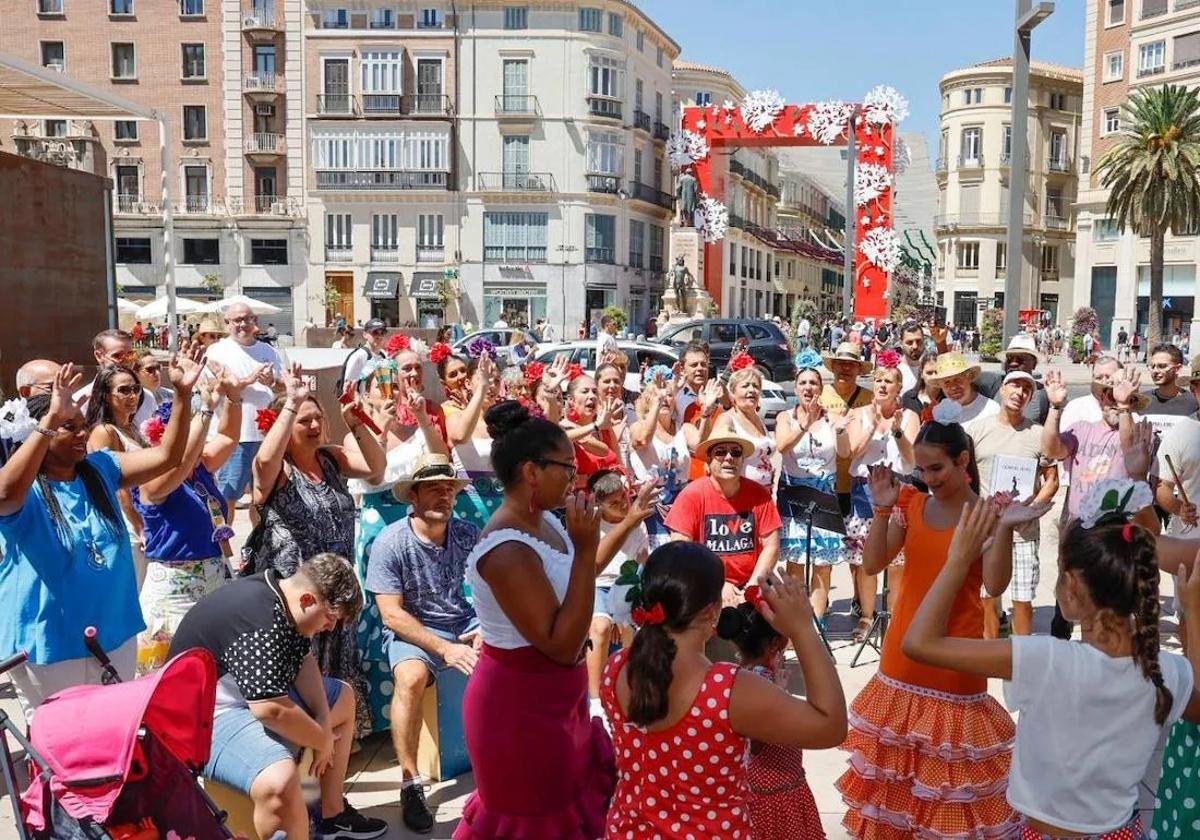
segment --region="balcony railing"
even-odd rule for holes
[[[943,173],[948,171],[948,158],[944,155],[939,155],[936,161],[936,172]]]
[[[611,97],[595,95],[588,95],[587,100],[591,116],[621,120],[623,111],[621,100]]]
[[[406,115],[450,116],[452,112],[450,96],[440,94],[427,94],[406,95],[403,99],[403,104]]]
[[[611,264],[615,263],[615,249],[610,247],[587,247],[585,250],[585,262],[590,263]]]
[[[1166,71],[1166,64],[1150,67],[1140,68],[1137,72],[1137,78],[1143,78],[1161,74]]]
[[[260,214],[270,213],[276,210],[276,206],[284,204],[283,197],[278,195],[262,193],[254,196],[254,207],[256,212]]]
[[[1172,67],[1173,70],[1178,70],[1185,69],[1199,65],[1200,65],[1200,58],[1195,59],[1187,59],[1173,62]],[[1200,4],[1200,0],[1197,0],[1197,4]]]
[[[728,227],[745,230],[747,228],[748,224],[746,220],[738,214],[730,213],[728,217]]]
[[[649,203],[668,209],[673,208],[673,196],[652,187],[648,185],[636,182],[631,182],[630,187],[630,197],[636,200],[640,200]]]
[[[1052,157],[1048,163],[1049,171],[1059,173],[1066,173],[1071,171],[1071,163],[1069,159],[1065,157],[1056,158]]]
[[[1012,154],[1010,150],[1002,153],[1000,157],[1000,166],[1003,168],[1010,168],[1012,161]]]
[[[633,127],[650,133],[652,124],[650,115],[640,110],[633,111]]]
[[[378,170],[316,170],[316,189],[356,190],[409,190],[446,189],[448,184],[448,171]]]
[[[361,97],[362,114],[366,116],[397,116],[402,114],[402,95],[393,93],[363,93]]]
[[[373,245],[371,247],[371,261],[377,263],[397,263],[400,261],[399,248],[395,245]]]
[[[321,115],[353,115],[356,111],[356,97],[348,93],[336,93],[334,94],[321,94],[317,96],[317,112]]]
[[[211,206],[211,198],[207,195],[186,195],[182,207],[184,213],[206,213],[210,211]]]
[[[984,168],[984,159],[982,155],[973,155],[969,156],[959,155],[957,162],[957,168],[960,170],[980,170]]]
[[[118,194],[116,197],[116,211],[120,213],[138,213],[142,211],[141,207],[142,203],[141,196],[134,194]]]
[[[263,33],[273,33],[279,29],[272,9],[260,8],[245,13],[242,18],[242,31],[250,33],[265,32]]]
[[[532,95],[520,95],[503,94],[495,96],[495,116],[536,116],[540,113],[539,103],[537,97]]]
[[[665,141],[669,139],[670,134],[670,130],[668,126],[660,121],[656,121],[654,125],[653,135],[655,140]]]
[[[478,175],[479,190],[484,191],[531,192],[556,192],[555,186],[552,174],[548,172],[485,172]]]
[[[424,246],[418,245],[417,250],[417,263],[440,263],[445,261],[445,250],[443,246]]]
[[[250,93],[279,93],[283,86],[283,77],[275,72],[265,71],[260,71],[246,74],[243,81],[243,91]]]
[[[1060,277],[1058,270],[1054,269],[1042,269],[1040,273],[1042,282],[1055,282],[1059,281]]]
[[[958,213],[942,214],[935,216],[935,228],[961,227],[1004,227],[1008,225],[1009,218],[1007,212],[962,212]],[[1023,221],[1025,225],[1032,225],[1036,221],[1032,213],[1026,211],[1023,215]]]
[[[325,258],[326,262],[351,262],[353,259],[353,251],[352,246],[340,244],[332,244],[326,243],[325,248]]]
[[[245,149],[247,154],[270,155],[282,155],[286,153],[286,143],[284,135],[275,133],[255,133],[246,138]]]
[[[597,173],[587,175],[588,192],[615,194],[620,190],[621,182],[621,177],[614,175]]]
[[[1068,219],[1060,215],[1060,211],[1048,211],[1044,217],[1044,224],[1047,229],[1064,230],[1069,227],[1069,223]]]

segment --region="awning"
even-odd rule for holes
[[[369,272],[364,288],[364,296],[370,299],[396,299],[401,277],[400,273],[388,272]]]
[[[0,54],[0,117],[23,119],[112,119],[121,120],[138,119],[155,120],[158,116],[153,109],[58,72],[5,54]]]
[[[414,272],[410,286],[409,295],[416,299],[433,299],[440,300],[443,280],[443,274],[438,272]]]

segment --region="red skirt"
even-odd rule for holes
[[[485,645],[464,694],[464,732],[477,786],[453,835],[454,840],[589,840],[603,836],[607,809],[617,779],[611,741],[600,721],[589,716],[585,664],[567,667],[554,663],[531,646],[512,650],[498,649]]]
[[[752,757],[746,774],[750,791],[749,805],[755,840],[826,840],[813,794],[807,782],[802,762],[802,752],[799,748],[766,744]]]

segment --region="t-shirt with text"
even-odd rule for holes
[[[781,528],[781,520],[770,492],[755,482],[742,479],[735,495],[727,499],[709,478],[691,482],[679,495],[664,522],[670,530],[704,545],[720,557],[725,566],[726,580],[740,587],[748,584],[761,551],[763,539]]]

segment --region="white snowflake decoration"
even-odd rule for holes
[[[758,135],[772,124],[785,107],[785,102],[781,95],[776,90],[757,90],[748,94],[742,102],[741,108],[743,119],[750,130]]]
[[[810,135],[819,142],[825,145],[831,145],[845,133],[848,127],[848,122],[854,112],[853,106],[847,103],[839,101],[827,101],[819,103],[810,110],[807,122],[807,128]]]
[[[699,203],[695,212],[695,224],[698,231],[706,243],[714,243],[724,238],[728,227],[729,215],[726,206],[717,199],[705,196]]]
[[[912,160],[910,148],[905,141],[898,135],[895,139],[893,154],[893,166],[894,172],[898,175],[903,174],[911,164]]]
[[[18,443],[24,442],[32,432],[37,423],[30,415],[25,399],[13,398],[0,405],[0,437]]]
[[[797,137],[803,136],[805,131],[805,127],[803,123],[798,121],[794,123],[793,130],[793,135]]]
[[[666,154],[672,166],[677,170],[693,164],[708,157],[709,151],[709,146],[702,136],[686,129],[677,134],[672,134],[666,144]]]
[[[858,165],[855,170],[855,199],[856,205],[861,207],[885,193],[892,185],[892,177],[887,168],[880,164],[867,163]]]
[[[722,106],[725,111],[732,111],[736,108],[736,104],[730,99],[725,99]]]
[[[707,124],[705,120],[699,120],[696,124],[696,128],[702,131],[706,128]]]
[[[893,88],[889,86],[880,85],[874,88],[864,97],[863,104],[864,115],[869,122],[878,125],[883,125],[889,123],[897,124],[901,122],[907,117],[909,108],[908,101]]]
[[[901,243],[894,230],[886,227],[877,227],[868,231],[859,245],[859,249],[869,262],[884,271],[889,273],[895,270],[900,262],[902,251]]]

